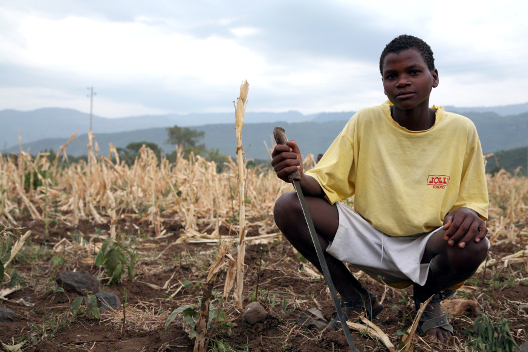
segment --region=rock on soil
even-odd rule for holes
[[[120,308],[121,304],[120,299],[114,293],[108,292],[98,292],[95,296],[97,297],[98,307],[103,309],[104,310],[112,310],[110,309],[116,310]]]
[[[88,272],[86,271],[78,271],[74,272],[68,272],[64,273],[57,278],[56,281],[59,286],[63,287],[65,291],[70,292],[74,292],[82,295],[86,295],[86,290],[92,293],[99,291],[99,281]]]
[[[528,352],[528,341],[524,342],[524,343],[520,345],[518,350],[515,351],[518,352]]]
[[[259,302],[253,302],[249,304],[246,307],[242,316],[242,320],[252,326],[258,323],[263,322],[266,318],[268,313],[267,312],[262,306]]]
[[[448,300],[442,302],[441,304],[445,311],[449,313],[454,316],[475,316],[478,311],[478,305],[476,301],[460,299],[454,299]]]
[[[15,312],[14,312],[9,309],[4,307],[0,307],[0,322],[8,322],[13,321],[14,315],[15,317]]]

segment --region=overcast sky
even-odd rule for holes
[[[340,1],[336,0],[312,1],[269,0],[265,1],[198,1],[154,0],[147,1],[99,0],[0,0],[0,109],[31,110],[44,107],[66,107],[89,113],[90,104],[87,87],[93,86],[97,94],[94,99],[94,115],[116,117],[149,114],[234,111],[233,102],[238,96],[240,84],[246,79],[249,83],[248,111],[280,111],[297,110],[305,114],[327,111],[348,111],[379,104],[385,100],[378,66],[380,53],[388,42],[400,34],[411,34],[422,38],[432,46],[441,83],[433,92],[431,104],[471,107],[515,104],[528,102],[527,66],[528,60],[528,1],[465,1]]]

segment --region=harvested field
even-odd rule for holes
[[[327,320],[335,310],[322,277],[300,259],[292,248],[279,234],[272,217],[273,204],[279,194],[293,189],[265,169],[247,169],[244,201],[246,240],[242,293],[243,306],[256,299],[269,311],[266,320],[253,326],[243,321],[233,295],[237,286],[225,288],[226,278],[232,276],[233,261],[237,260],[240,217],[240,192],[236,162],[231,162],[225,172],[217,173],[216,165],[199,157],[183,158],[180,152],[176,164],[157,160],[150,150],[144,148],[133,166],[128,166],[114,159],[97,156],[90,148],[89,162],[66,166],[51,162],[43,154],[35,158],[22,154],[16,160],[0,157],[2,196],[0,206],[3,243],[8,243],[8,236],[14,240],[31,231],[20,250],[6,267],[2,287],[2,304],[16,314],[12,321],[0,323],[0,341],[7,345],[23,344],[22,351],[192,351],[195,343],[194,335],[201,332],[189,325],[191,312],[200,313],[200,300],[210,298],[212,325],[203,333],[208,351],[344,351],[348,348],[342,332],[310,330],[295,323],[300,313],[307,308],[320,307]],[[415,351],[474,351],[467,343],[479,337],[469,333],[482,313],[496,326],[506,326],[518,345],[526,341],[528,317],[528,180],[501,172],[488,178],[490,197],[489,237],[492,243],[489,259],[453,298],[476,301],[476,310],[461,316],[449,316],[457,337],[446,346],[429,345],[419,338],[415,339]],[[68,271],[87,271],[100,281],[102,291],[115,293],[123,303],[121,309],[100,312],[100,318],[93,318],[84,303],[73,313],[71,308],[78,294],[67,292],[56,284],[55,278]],[[374,322],[397,345],[400,335],[412,324],[411,292],[389,289],[358,272],[362,282],[381,299],[386,308]],[[103,242],[110,238],[121,246],[124,273],[114,282],[105,265],[96,265]],[[387,346],[363,333],[352,332],[359,351],[388,351]],[[234,243],[219,260],[217,276],[212,283],[209,273],[219,250],[219,240],[229,240]],[[185,305],[194,307],[174,317],[166,331],[165,323],[174,310]],[[132,265],[135,269],[130,278],[125,269]],[[208,287],[211,297],[203,297]],[[131,263],[133,253],[136,263]]]

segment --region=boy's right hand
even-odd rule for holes
[[[291,140],[285,145],[276,145],[272,153],[272,165],[278,177],[288,183],[288,176],[296,171],[298,171],[302,177],[302,159],[300,151],[295,141]]]

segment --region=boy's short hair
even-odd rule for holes
[[[380,72],[383,76],[383,62],[386,56],[391,53],[395,53],[397,54],[403,51],[411,48],[417,50],[421,54],[430,71],[435,69],[433,52],[430,46],[426,42],[419,38],[409,35],[400,35],[387,44],[383,51],[381,55],[379,64]]]

